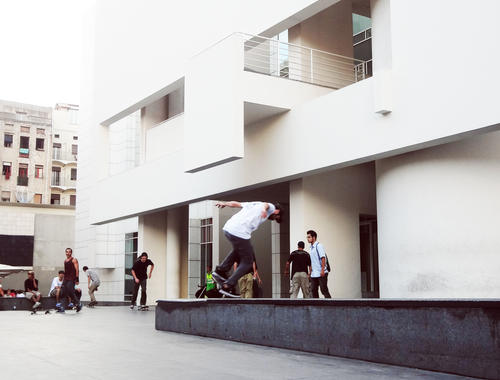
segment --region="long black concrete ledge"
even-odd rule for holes
[[[500,379],[500,300],[340,300],[240,299],[207,299],[203,300],[159,300],[156,310],[155,329],[310,352],[470,376],[494,379]]]

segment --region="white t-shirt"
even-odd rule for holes
[[[257,229],[275,210],[275,205],[268,203],[269,207],[267,210],[267,216],[262,219],[262,211],[264,211],[264,202],[243,202],[241,210],[230,218],[223,227],[223,230],[237,237],[247,240],[251,238],[251,233]]]
[[[50,290],[48,295],[50,296],[50,294],[55,287],[57,286],[61,287],[62,285],[62,281],[60,281],[58,276],[53,279]]]

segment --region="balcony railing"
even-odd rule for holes
[[[17,179],[17,185],[20,186],[28,186],[28,178],[30,177],[22,176],[18,176]]]
[[[19,151],[19,157],[23,157],[28,158],[29,156],[29,149],[27,148],[20,148]]]
[[[68,189],[72,188],[76,188],[76,180],[70,180],[64,179],[59,176],[53,174],[51,178],[51,187],[58,187]]]
[[[336,89],[341,88],[366,78],[366,65],[364,61],[327,52],[307,47],[284,42],[259,36],[253,36],[239,33],[244,39],[244,70],[313,84]]]
[[[69,151],[65,151],[58,149],[54,149],[52,153],[52,159],[57,160],[63,161],[76,162],[77,160],[78,155],[73,153]]]

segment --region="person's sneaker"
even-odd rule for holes
[[[38,309],[36,308],[40,307],[41,303],[39,302],[35,302],[34,306],[33,304],[33,309]]]
[[[60,309],[62,306],[63,305],[59,302],[60,303],[56,303],[55,307],[56,309]]]
[[[82,304],[80,301],[79,303],[76,307],[76,312],[80,312],[82,308]]]
[[[220,273],[222,272],[213,271],[212,274],[213,279],[222,287],[225,282],[227,279]]]
[[[74,304],[70,302],[67,307],[67,309],[73,309],[74,308]]]
[[[57,308],[57,312],[60,313],[65,313],[65,310],[63,306],[61,305]]]
[[[136,305],[130,305],[130,309],[133,310],[134,310],[135,306]]]

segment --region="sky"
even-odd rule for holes
[[[82,33],[83,0],[0,0],[0,99],[44,106],[53,106],[57,103],[80,104],[80,84]]]

